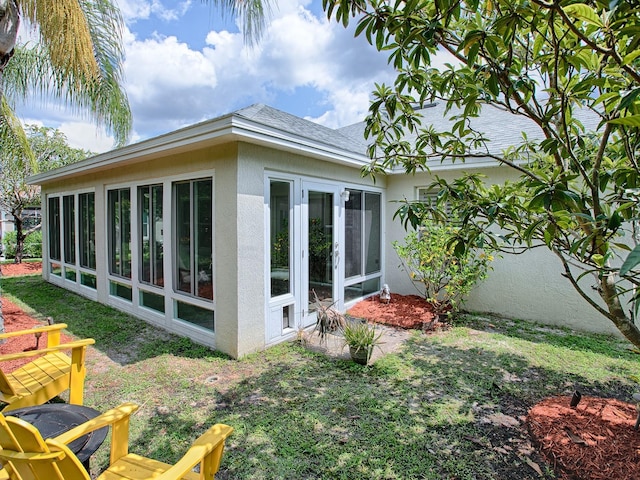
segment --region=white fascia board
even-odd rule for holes
[[[234,118],[233,134],[239,137],[236,139],[251,143],[300,154],[329,162],[360,168],[368,163],[369,159],[364,153],[360,154],[321,142],[299,135],[274,128],[242,118]]]
[[[50,182],[85,174],[141,162],[157,156],[163,156],[225,143],[240,141],[261,145],[271,148],[292,152],[330,162],[361,168],[368,160],[366,155],[346,150],[271,127],[231,114],[214,120],[204,122],[131,145],[97,155],[77,163],[59,168],[52,171],[34,175],[28,178],[28,183],[42,185]]]
[[[464,161],[460,160],[453,162],[450,160],[446,160],[442,162],[429,162],[427,165],[429,170],[422,170],[427,173],[432,172],[452,171],[489,168],[502,167],[509,168],[508,166],[492,158],[486,157],[476,158],[468,158]],[[400,166],[397,166],[390,171],[386,172],[390,175],[399,175],[406,174],[405,170]]]

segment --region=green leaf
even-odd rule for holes
[[[627,257],[620,269],[619,274],[622,276],[626,274],[640,263],[640,245],[637,245],[631,252]]]
[[[622,117],[612,120],[607,122],[611,124],[620,125],[634,127],[640,127],[640,115],[632,115],[630,116]]]
[[[636,50],[624,56],[623,61],[623,65],[627,65],[632,63],[639,55],[640,57],[640,50]]]
[[[600,267],[603,267],[604,265],[604,256],[600,254],[595,254],[591,257],[593,261],[593,262]]]
[[[569,16],[595,26],[599,27],[603,27],[602,22],[597,13],[597,12],[587,5],[580,3],[569,5],[563,8],[564,12]]]

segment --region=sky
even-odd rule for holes
[[[264,35],[256,46],[247,45],[234,19],[222,14],[212,1],[192,0],[116,0],[125,20],[124,42],[126,57],[124,65],[125,85],[133,116],[133,128],[130,144],[150,138],[257,103],[262,103],[333,128],[356,123],[364,119],[375,83],[393,83],[394,72],[387,62],[387,54],[378,52],[363,38],[354,38],[355,23],[346,28],[334,21],[328,22],[319,0],[279,0],[274,4]],[[53,103],[18,105],[17,111],[24,123],[43,125],[60,129],[67,136],[69,145],[99,153],[113,149],[113,138],[87,118]]]

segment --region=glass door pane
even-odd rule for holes
[[[308,253],[307,257],[308,279],[308,292],[309,312],[315,311],[316,300],[327,306],[333,304],[333,286],[334,280],[333,276],[334,214],[334,193],[308,191]]]

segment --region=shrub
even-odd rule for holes
[[[24,241],[23,254],[24,258],[42,258],[42,234],[39,230],[29,234]],[[3,236],[3,249],[5,257],[9,259],[15,258],[17,242],[17,234],[15,231],[6,232]]]
[[[399,266],[408,273],[414,285],[420,294],[429,302],[433,304],[438,314],[451,313],[457,313],[461,303],[477,282],[485,279],[493,257],[480,249],[467,249],[463,254],[456,256],[450,246],[457,232],[456,228],[450,225],[444,225],[433,222],[426,222],[421,227],[419,231],[413,232],[406,236],[404,245],[394,241],[393,247],[403,263]]]

